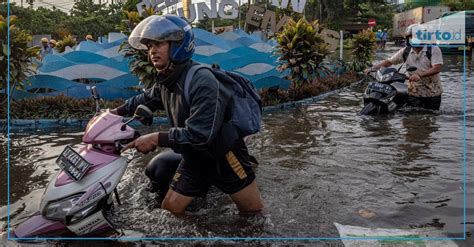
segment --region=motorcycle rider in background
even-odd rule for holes
[[[412,46],[411,41],[413,37],[412,30],[419,24],[414,24],[409,26],[405,32],[405,37],[407,46],[401,49],[390,58],[365,70],[364,73],[367,74],[371,71],[375,71],[383,67],[388,67],[399,64],[406,63],[406,67],[415,66],[417,70],[409,73],[408,88],[408,97],[407,102],[409,106],[418,107],[434,110],[439,110],[441,102],[441,98],[443,90],[440,78],[440,74],[443,63],[443,59],[441,49],[437,46],[429,46],[425,45],[421,46]]]

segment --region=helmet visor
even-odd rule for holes
[[[153,15],[148,17],[142,21],[135,27],[130,36],[128,40],[131,46],[137,49],[148,49],[142,42],[146,40],[151,40],[160,42],[165,41],[180,41],[184,38],[185,34],[183,30],[173,22],[162,16]]]

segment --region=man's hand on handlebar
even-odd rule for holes
[[[368,68],[363,71],[365,75],[369,75],[369,73],[374,72],[378,71],[377,70],[377,69],[373,67],[369,67],[371,68]]]
[[[409,77],[409,81],[412,82],[416,82],[421,80],[421,77],[416,73],[414,74]]]
[[[158,145],[158,132],[154,132],[146,135],[141,136],[126,145],[121,151],[122,152],[126,151],[126,150],[131,148],[135,148],[140,152],[144,154],[146,154],[150,152],[155,150]]]
[[[364,74],[367,75],[372,71],[372,68],[368,68],[364,70]]]

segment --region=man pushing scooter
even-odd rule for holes
[[[186,208],[195,197],[204,197],[212,185],[230,196],[240,211],[246,213],[259,212],[264,206],[258,189],[247,148],[239,128],[234,125],[236,101],[232,98],[234,94],[232,86],[217,79],[214,72],[207,68],[195,69],[190,77],[186,80],[190,70],[199,65],[191,60],[194,50],[194,38],[192,27],[182,18],[170,15],[158,16],[154,15],[145,19],[134,29],[129,38],[131,47],[148,50],[149,59],[159,73],[154,86],[142,94],[128,99],[126,103],[110,112],[120,115],[132,114],[138,105],[144,104],[153,110],[166,110],[171,127],[167,132],[155,132],[142,136],[125,146],[123,150],[134,148],[145,154],[154,151],[157,147],[170,148],[163,151],[151,160],[146,168],[145,173],[151,180],[151,190],[157,193],[163,199],[161,207],[175,214],[184,214]]]

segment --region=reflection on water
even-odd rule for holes
[[[462,236],[463,223],[463,98],[462,61],[455,57],[446,57],[442,78],[445,92],[440,112],[430,112],[407,109],[388,116],[364,117],[355,115],[361,108],[364,85],[355,86],[318,103],[291,110],[265,115],[263,132],[251,140],[250,149],[260,162],[256,170],[257,180],[266,204],[266,210],[262,215],[251,217],[240,217],[231,200],[218,191],[211,191],[203,207],[190,217],[177,218],[156,207],[154,196],[145,190],[146,181],[143,171],[146,163],[152,156],[143,156],[130,164],[118,188],[124,205],[116,206],[113,212],[115,224],[126,230],[146,236],[247,236],[338,237],[333,222],[368,227],[409,228],[434,226],[448,236]],[[18,133],[12,135],[11,203],[14,222],[34,212],[40,199],[43,188],[57,170],[54,161],[65,145],[80,142],[81,131],[70,133],[64,132],[30,134]],[[473,111],[471,98],[467,103],[467,165],[472,161]],[[0,219],[6,221],[6,192],[2,190],[0,205]],[[473,201],[474,180],[468,175],[467,180],[468,203]],[[466,210],[468,223],[473,221],[474,209],[471,202]],[[467,92],[472,92],[472,70],[468,71]],[[5,189],[6,166],[2,165],[0,182]],[[2,162],[5,162],[5,145],[1,145]],[[361,212],[374,212],[370,218],[362,216]],[[474,227],[469,223],[467,230],[472,233]],[[0,141],[5,142],[4,135]]]
[[[411,178],[415,180],[420,177],[428,177],[434,174],[435,166],[418,162],[418,160],[424,157],[430,159],[430,144],[434,143],[436,131],[440,128],[436,124],[436,115],[434,114],[420,116],[416,114],[407,114],[405,118],[402,119],[402,125],[405,130],[404,137],[404,141],[399,146],[399,162],[397,166],[393,168],[392,173],[398,176]]]

